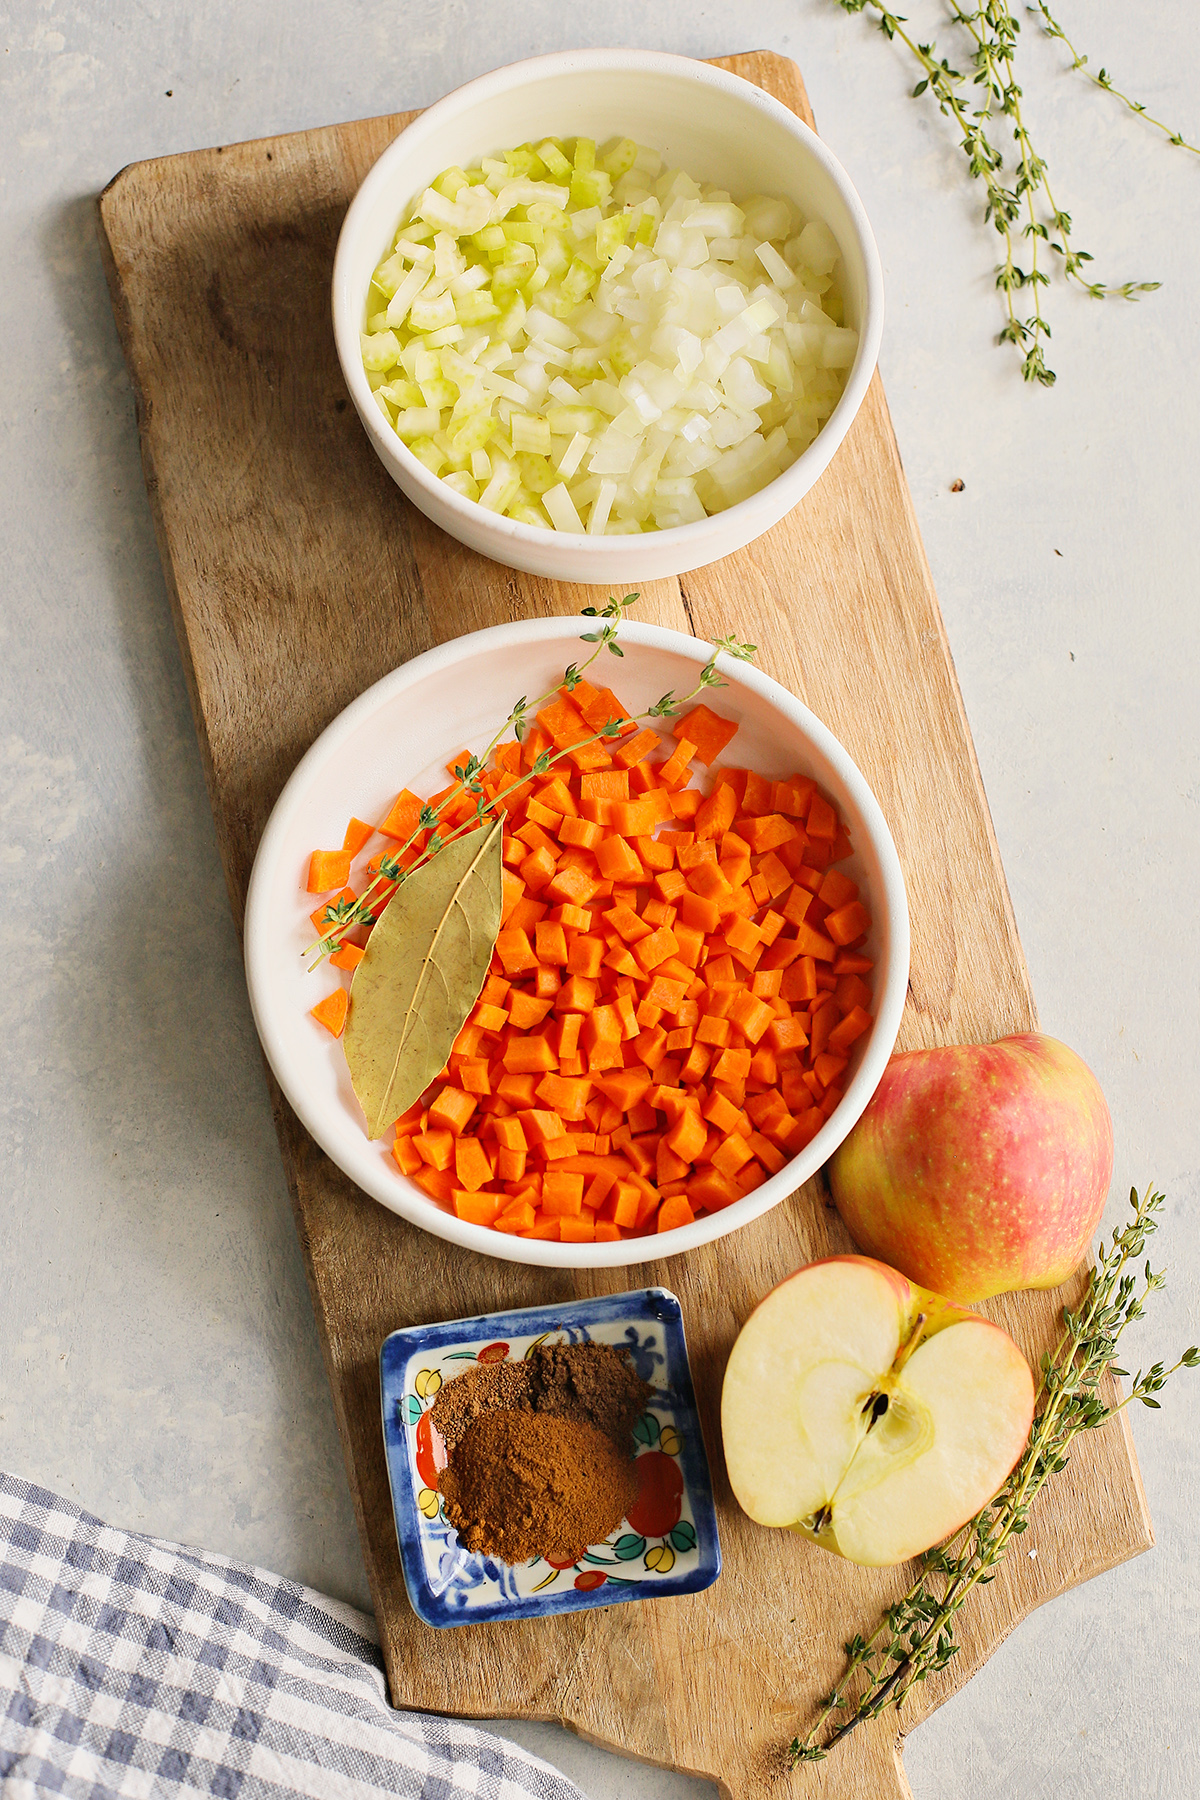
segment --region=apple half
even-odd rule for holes
[[[722,1393],[722,1431],[728,1472],[735,1496],[749,1516],[762,1524],[793,1529],[822,1547],[862,1565],[881,1566],[902,1562],[950,1536],[998,1491],[1026,1445],[1034,1408],[1034,1380],[1026,1358],[1002,1328],[920,1287],[874,1258],[841,1256],[810,1264],[778,1284],[748,1318],[731,1351]]]

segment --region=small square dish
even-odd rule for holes
[[[718,1579],[721,1561],[708,1463],[692,1386],[679,1302],[668,1289],[650,1289],[398,1330],[387,1337],[380,1354],[384,1441],[401,1561],[410,1601],[419,1618],[434,1628],[528,1618],[627,1601],[701,1591]],[[602,1543],[590,1546],[578,1562],[564,1567],[539,1557],[518,1567],[464,1549],[446,1515],[436,1484],[446,1451],[432,1423],[432,1405],[444,1384],[474,1364],[523,1358],[542,1343],[600,1342],[628,1349],[637,1372],[655,1390],[634,1427],[638,1496],[629,1514]]]

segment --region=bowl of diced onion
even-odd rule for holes
[[[381,155],[353,199],[339,238],[332,285],[335,341],[349,392],[376,454],[408,498],[451,536],[503,564],[550,577],[607,586],[682,573],[741,548],[788,513],[822,474],[849,428],[875,369],[883,321],[882,275],[871,228],[846,172],[816,135],[786,107],[748,81],[690,58],[638,51],[577,51],[541,57],[484,75],[423,112]]]

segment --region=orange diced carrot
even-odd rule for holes
[[[500,1146],[496,1153],[496,1172],[497,1178],[506,1182],[518,1181],[525,1175],[527,1162],[527,1152],[523,1149],[517,1150]]]
[[[739,1134],[733,1134],[723,1139],[713,1153],[711,1159],[712,1167],[729,1179],[733,1179],[744,1163],[750,1160],[753,1154],[744,1138]]]
[[[394,801],[386,816],[376,828],[382,834],[400,841],[407,841],[418,828],[422,804],[419,798],[408,789],[402,789]]]
[[[695,1214],[685,1195],[679,1194],[664,1200],[659,1208],[657,1222],[657,1230],[660,1234],[694,1222]]]
[[[612,811],[612,827],[622,838],[652,836],[659,819],[657,810],[646,797],[641,799],[615,802]]]
[[[351,817],[345,831],[342,849],[350,854],[352,860],[359,855],[365,845],[374,834],[376,828],[355,817]]]
[[[525,885],[522,879],[507,868],[502,872],[502,924],[506,924],[525,891]]]
[[[660,785],[666,788],[674,788],[684,784],[688,780],[690,763],[697,754],[697,746],[685,737],[680,737],[676,749],[669,758],[658,766],[657,777]]]
[[[836,812],[831,804],[819,793],[814,793],[805,822],[805,828],[809,838],[831,842],[837,837],[838,821]]]
[[[829,938],[818,932],[804,921],[797,926],[796,939],[800,947],[800,954],[804,957],[812,958],[819,961],[832,961],[835,953],[835,945]]]
[[[547,1218],[540,1213],[536,1218],[534,1225],[531,1229],[517,1233],[522,1237],[535,1240],[558,1241],[561,1235],[559,1218]]]
[[[564,817],[559,832],[560,841],[565,844],[594,852],[604,839],[604,827],[597,823],[578,817]]]
[[[582,933],[576,936],[570,946],[566,966],[570,974],[595,979],[599,974],[607,948],[604,938]]]
[[[695,746],[694,757],[706,765],[711,765],[730,743],[738,730],[736,722],[723,719],[701,703],[672,724],[672,731],[678,742],[685,739]]]
[[[456,1137],[463,1131],[477,1105],[476,1097],[453,1086],[446,1086],[429,1108],[430,1127],[448,1130]]]
[[[456,1188],[453,1193],[454,1210],[459,1218],[471,1223],[486,1226],[492,1226],[501,1212],[505,1196]]]
[[[680,1115],[665,1136],[665,1143],[685,1162],[692,1163],[707,1141],[707,1131],[698,1110],[688,1106]]]
[[[828,914],[824,922],[826,932],[836,945],[845,946],[865,934],[871,925],[870,916],[865,907],[860,901],[855,900]]]
[[[511,1073],[544,1073],[557,1068],[558,1059],[555,1050],[545,1035],[514,1036],[505,1046],[502,1059],[505,1070]]]
[[[598,991],[598,983],[593,979],[572,975],[564,982],[555,1000],[555,1009],[558,1014],[575,1013],[588,1013],[594,1008]]]
[[[763,1035],[775,1016],[769,1006],[751,993],[744,990],[738,994],[730,1005],[729,1016],[747,1039],[756,1044]]]
[[[496,941],[496,951],[507,975],[515,975],[534,969],[538,961],[524,929],[501,928]]]
[[[623,739],[612,752],[612,759],[620,767],[627,770],[631,768],[661,746],[661,739],[657,733],[648,728],[643,728]]]
[[[414,1175],[423,1165],[423,1161],[410,1136],[398,1136],[393,1146],[392,1154],[400,1170],[407,1175]]]
[[[343,1031],[347,1015],[349,998],[347,990],[343,987],[339,986],[309,1010],[311,1015],[335,1037],[340,1037]]]
[[[595,1224],[590,1214],[584,1214],[579,1216],[561,1216],[559,1220],[560,1228],[560,1240],[565,1243],[585,1243],[593,1241],[595,1237]]]
[[[495,1229],[510,1234],[522,1234],[531,1230],[535,1222],[535,1210],[528,1201],[519,1201],[509,1206],[493,1223]]]
[[[307,891],[311,893],[327,893],[345,886],[348,880],[352,856],[347,850],[330,851],[313,851],[310,858],[307,877]]]
[[[560,1074],[546,1073],[538,1083],[535,1090],[535,1097],[569,1123],[584,1121],[586,1104],[593,1084],[588,1078],[565,1078]]]
[[[871,1025],[873,1016],[860,1005],[856,1005],[831,1031],[827,1040],[829,1049],[839,1055],[846,1053],[850,1047]]]
[[[577,866],[559,867],[544,891],[555,901],[583,906],[596,894],[599,884],[587,871]]]
[[[449,1171],[454,1159],[455,1134],[448,1129],[427,1129],[415,1135],[413,1142],[422,1159],[431,1169],[443,1173]]]
[[[780,814],[769,814],[762,817],[747,820],[743,834],[753,852],[760,853],[771,851],[795,838],[797,834],[795,826]]]
[[[460,1187],[473,1191],[481,1188],[492,1179],[492,1169],[482,1145],[477,1137],[461,1136],[456,1140],[454,1150],[455,1171]]]
[[[361,947],[352,943],[346,942],[329,959],[332,966],[352,972],[362,960],[365,952]]]

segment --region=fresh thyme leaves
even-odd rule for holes
[[[997,1496],[945,1544],[925,1553],[918,1578],[866,1639],[856,1633],[845,1645],[846,1664],[834,1690],[822,1699],[817,1719],[805,1737],[792,1740],[790,1764],[820,1760],[859,1724],[901,1704],[913,1685],[946,1667],[956,1653],[954,1619],[974,1588],[992,1581],[1012,1538],[1027,1530],[1031,1505],[1049,1477],[1066,1467],[1070,1445],[1081,1431],[1097,1429],[1134,1400],[1157,1409],[1155,1396],[1178,1369],[1200,1367],[1200,1347],[1189,1348],[1171,1367],[1158,1363],[1135,1377],[1126,1398],[1111,1408],[1099,1397],[1099,1383],[1106,1369],[1125,1377],[1113,1360],[1125,1329],[1143,1316],[1147,1296],[1164,1286],[1164,1275],[1146,1262],[1140,1274],[1136,1270],[1148,1239],[1158,1227],[1164,1195],[1148,1187],[1141,1198],[1131,1190],[1132,1223],[1113,1232],[1111,1246],[1101,1248],[1078,1309],[1063,1308],[1063,1331],[1053,1351],[1042,1356],[1035,1415],[1027,1447]]]
[[[1023,91],[1014,72],[1020,24],[1008,0],[945,0],[950,23],[957,31],[965,69],[955,69],[933,41],[921,42],[904,28],[908,21],[878,0],[835,0],[848,14],[871,13],[888,41],[900,40],[920,66],[921,76],[912,91],[914,99],[928,92],[961,133],[960,146],[971,176],[985,183],[984,217],[1002,238],[1003,258],[996,269],[996,286],[1004,297],[1005,319],[997,341],[1014,345],[1021,354],[1024,380],[1050,387],[1056,377],[1045,361],[1045,346],[1052,333],[1041,306],[1041,291],[1051,283],[1042,248],[1050,254],[1050,263],[1092,297],[1134,300],[1161,285],[1154,280],[1108,284],[1091,278],[1086,267],[1094,258],[1073,243],[1071,216],[1056,202],[1045,160],[1036,151],[1022,111]],[[1172,144],[1200,154],[1200,150],[1115,87],[1106,69],[1094,74],[1056,20],[1045,0],[1035,0],[1026,8],[1047,35],[1062,42],[1073,58],[1072,66],[1164,134]],[[1000,145],[1010,132],[1015,147],[1012,182],[1003,178],[1004,158]]]
[[[1037,19],[1045,35],[1062,43],[1072,58],[1071,69],[1081,71],[1088,80],[1098,87],[1110,93],[1129,110],[1166,136],[1170,144],[1200,156],[1200,147],[1184,138],[1180,133],[1149,113],[1145,105],[1133,99],[1116,86],[1105,67],[1095,71],[1090,68],[1088,56],[1079,52],[1070,38],[1052,14],[1045,0],[1034,0],[1027,8],[1028,12]]]
[[[524,695],[514,705],[484,752],[454,766],[454,782],[436,805],[422,804],[415,829],[404,843],[380,856],[376,864],[377,874],[357,900],[330,902],[321,915],[324,931],[305,954],[311,957],[310,972],[340,950],[352,928],[373,923],[394,889],[444,847],[476,829],[499,803],[487,794],[480,779],[494,750],[509,730],[521,742],[539,708],[553,701],[563,687],[574,693],[588,668],[606,650],[620,658],[624,654],[616,639],[624,614],[641,596],[635,591],[618,598],[610,596],[603,608],[585,607],[584,617],[605,621],[598,631],[580,634],[583,642],[596,646],[589,657],[566,668],[561,683],[531,701]],[[729,636],[716,640],[711,657],[702,668],[694,688],[680,699],[669,692],[637,719],[669,718],[708,687],[727,685],[717,671],[718,656],[723,653],[742,661],[752,661],[757,647]],[[564,749],[540,752],[518,787],[547,773],[553,765],[587,743],[615,738],[631,720],[621,717],[607,720],[599,730]],[[438,823],[464,792],[478,797],[470,818],[442,834]],[[418,851],[415,840],[422,831],[432,834]],[[514,785],[504,789],[512,797]]]

